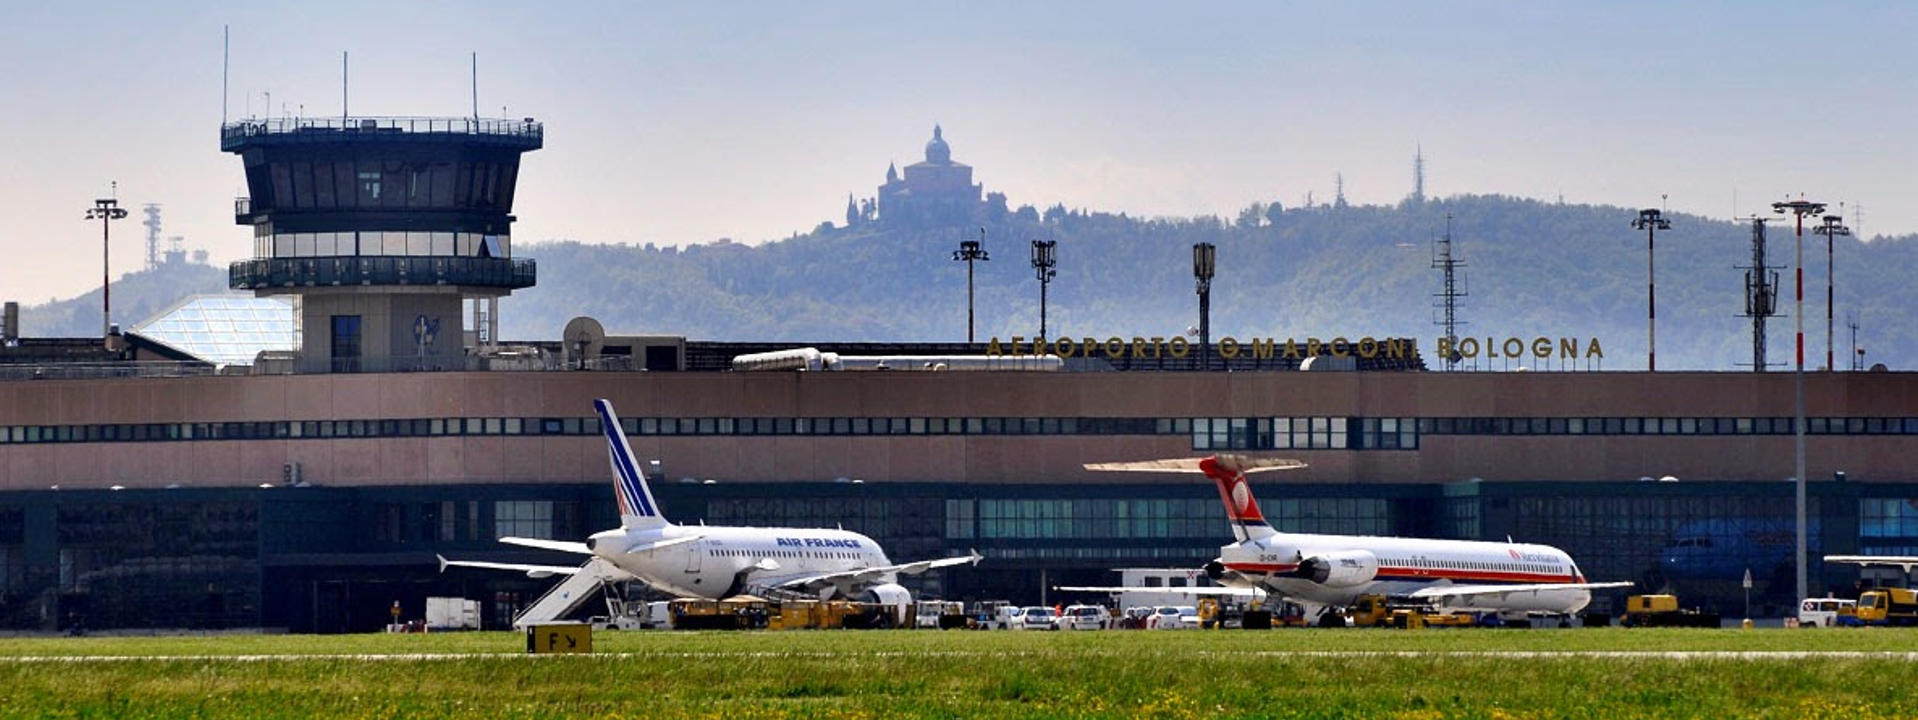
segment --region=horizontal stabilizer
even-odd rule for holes
[[[499,537],[498,542],[527,547],[579,554],[590,555],[594,553],[583,543],[578,542],[533,538],[511,537]]]
[[[627,554],[636,553],[650,552],[698,540],[702,535],[688,535],[679,537],[660,540],[635,543],[626,549]]]
[[[1087,471],[1108,472],[1146,472],[1203,474],[1199,463],[1206,458],[1173,458],[1169,459],[1123,462],[1099,463],[1088,463],[1083,466]],[[1215,457],[1222,469],[1248,473],[1304,468],[1307,464],[1295,459],[1255,457],[1232,454],[1222,454]]]

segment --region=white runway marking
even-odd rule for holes
[[[131,662],[231,662],[242,663],[328,661],[431,662],[483,659],[541,659],[565,657],[603,659],[845,658],[925,658],[932,657],[1009,658],[1045,656],[1060,653],[1026,652],[907,651],[846,653],[828,652],[716,652],[642,652],[563,655],[504,653],[325,654],[183,655],[101,655],[0,657],[0,664],[73,664]],[[1816,659],[1874,660],[1918,663],[1918,652],[1878,651],[1362,651],[1199,651],[1196,655],[1271,658],[1511,659],[1536,660],[1619,659],[1690,661],[1782,661]],[[1093,654],[1130,654],[1114,652]]]

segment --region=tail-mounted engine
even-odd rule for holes
[[[1334,587],[1351,587],[1372,581],[1377,577],[1379,565],[1377,558],[1372,552],[1361,550],[1353,550],[1308,556],[1302,560],[1294,574],[1298,577],[1323,585]]]

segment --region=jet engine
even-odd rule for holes
[[[1373,553],[1363,550],[1351,550],[1310,556],[1303,559],[1295,573],[1296,577],[1307,579],[1319,584],[1335,587],[1350,587],[1372,581],[1377,575],[1379,566],[1377,558]]]
[[[888,628],[905,626],[911,621],[913,605],[911,592],[903,586],[893,583],[873,585],[860,595],[861,602],[877,606],[873,614],[870,627]]]
[[[904,587],[894,583],[888,583],[871,586],[860,596],[860,601],[865,603],[892,606],[912,606],[912,599],[910,591]]]

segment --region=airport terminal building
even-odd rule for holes
[[[228,125],[221,145],[244,160],[250,193],[235,220],[254,229],[256,257],[233,264],[231,286],[291,301],[299,345],[221,368],[156,337],[0,342],[0,630],[265,627],[304,632],[366,631],[388,623],[393,604],[417,618],[427,596],[479,598],[490,627],[501,627],[554,581],[461,568],[441,574],[435,557],[568,564],[578,559],[500,545],[499,535],[575,539],[616,525],[607,454],[590,401],[612,399],[668,518],[681,523],[839,526],[875,537],[896,562],[980,551],[984,562],[906,580],[921,593],[953,599],[1054,600],[1051,585],[1112,583],[1114,567],[1201,567],[1231,538],[1215,489],[1191,477],[1088,473],[1082,464],[1247,451],[1299,458],[1309,467],[1254,479],[1265,513],[1280,530],[1535,542],[1567,549],[1591,580],[1629,580],[1735,610],[1747,569],[1762,607],[1793,606],[1793,378],[1790,373],[1432,372],[1414,357],[1303,370],[1299,361],[1242,356],[1201,369],[1187,358],[1079,357],[1061,363],[975,362],[986,344],[817,345],[843,357],[916,358],[861,370],[734,369],[733,357],[788,347],[663,336],[610,337],[586,320],[540,342],[499,342],[495,299],[536,282],[534,261],[512,256],[510,208],[518,157],[542,142],[535,121],[359,119]],[[1808,506],[1813,553],[1918,553],[1918,373],[1819,373],[1806,376]],[[1848,589],[1858,570],[1812,565],[1814,591]]]

